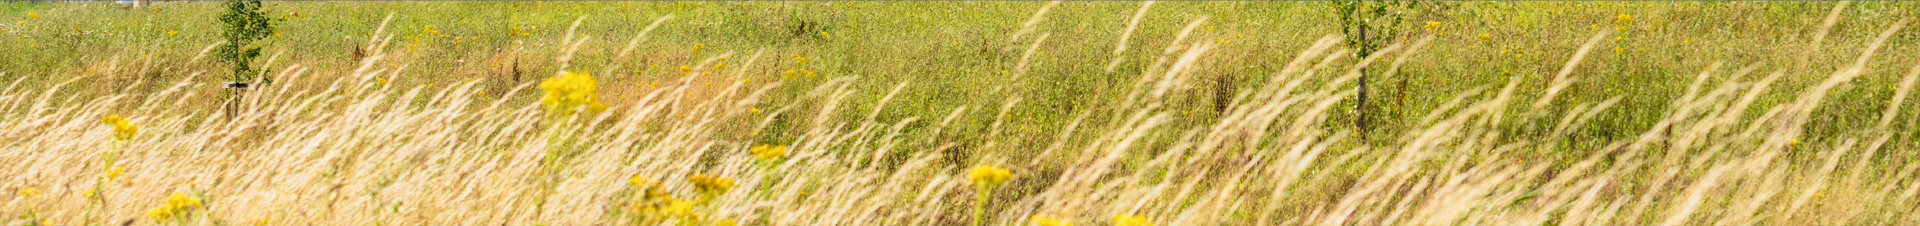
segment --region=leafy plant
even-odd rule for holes
[[[228,65],[232,72],[229,79],[236,82],[253,81],[255,75],[259,73],[258,69],[253,67],[252,61],[260,55],[261,46],[260,41],[274,33],[273,19],[266,17],[259,0],[236,0],[226,2],[227,11],[218,18],[226,25],[221,35],[226,42],[215,49],[217,60]]]
[[[1332,6],[1335,13],[1341,23],[1342,30],[1346,36],[1345,44],[1355,50],[1356,59],[1371,55],[1398,34],[1400,25],[1414,8],[1418,7],[1420,3],[1416,1],[1400,0],[1378,1],[1346,0],[1334,0]],[[1364,131],[1368,128],[1366,123],[1367,85],[1367,77],[1363,68],[1362,75],[1357,83],[1359,91],[1354,111],[1356,115],[1355,123],[1357,127]]]

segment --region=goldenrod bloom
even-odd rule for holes
[[[126,171],[124,167],[116,166],[107,170],[106,171],[106,176],[108,180],[115,180],[122,175]]]
[[[981,165],[969,171],[969,179],[976,184],[992,186],[1001,184],[1009,178],[1011,177],[1011,172],[1007,169],[984,165]]]
[[[202,204],[200,200],[196,198],[188,196],[183,193],[175,193],[166,200],[168,208],[175,209],[188,209],[200,207]]]
[[[153,218],[157,221],[166,221],[174,215],[174,210],[163,206],[161,207],[156,207],[149,210],[146,214],[148,217]]]
[[[1618,14],[1616,17],[1616,22],[1621,23],[1628,23],[1632,22],[1632,17],[1631,15],[1622,13],[1623,14]]]
[[[763,145],[765,144],[751,147],[749,152],[761,161],[773,161],[786,156],[787,154],[785,145]]]
[[[661,210],[665,215],[682,217],[690,219],[697,219],[701,217],[698,214],[693,212],[695,203],[687,201],[677,200],[669,200],[667,204]]]
[[[1130,215],[1115,215],[1115,225],[1120,226],[1151,226],[1154,224],[1144,216]]]
[[[128,120],[116,114],[111,114],[101,119],[103,123],[113,126],[115,131],[115,138],[121,140],[128,140],[137,134],[139,129],[137,125],[132,123]]]
[[[22,187],[17,190],[18,195],[24,198],[30,198],[41,193],[42,193],[38,188],[32,187]]]
[[[1031,220],[1034,225],[1041,226],[1071,226],[1071,224],[1060,220],[1039,215],[1034,215]]]
[[[1437,21],[1427,21],[1423,27],[1426,31],[1431,32],[1435,31],[1443,24]]]
[[[724,193],[735,185],[731,178],[717,177],[712,177],[702,174],[697,174],[689,178],[689,182],[693,183],[697,192],[710,195],[715,194]]]
[[[650,187],[654,184],[650,181],[638,174],[628,177],[628,185],[635,187]]]
[[[606,109],[606,105],[597,102],[597,82],[590,74],[583,72],[566,72],[559,76],[547,79],[541,82],[539,87],[546,91],[541,103],[548,106],[547,112],[562,115],[571,115],[574,109],[585,106],[590,112],[596,112]]]

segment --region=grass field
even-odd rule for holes
[[[220,2],[166,2],[135,8],[104,2],[0,2],[0,153],[0,216],[5,224],[101,225],[118,224],[337,224],[1040,225],[1789,224],[1856,225],[1919,224],[1920,113],[1909,98],[1920,77],[1919,2],[1432,2],[1409,12],[1403,33],[1376,55],[1355,56],[1327,2],[480,2],[267,2],[276,23],[259,64],[273,80],[229,99],[222,85],[229,70],[208,56],[221,37]],[[1369,105],[1357,109],[1363,67]]]

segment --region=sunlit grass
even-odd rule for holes
[[[1912,107],[1905,101],[1920,74],[1904,17],[1842,17],[1896,3],[1514,3],[1470,3],[1417,20],[1419,30],[1372,56],[1355,56],[1314,19],[1312,3],[952,2],[904,3],[589,3],[579,7],[533,3],[282,3],[288,21],[267,65],[278,82],[247,91],[233,112],[220,107],[217,65],[207,64],[206,3],[185,2],[130,10],[103,4],[8,4],[0,18],[20,21],[0,34],[0,55],[6,85],[0,97],[0,173],[8,224],[342,224],[1033,225],[1842,224],[1914,224],[1920,206]],[[1366,68],[1382,102],[1380,109],[1352,109],[1360,68]],[[1691,14],[1766,19],[1759,29],[1685,18]],[[959,10],[949,15],[883,14],[911,7]],[[1355,114],[1379,114],[1381,128],[1355,129]],[[1748,14],[1714,10],[1721,6],[1797,10]],[[85,17],[138,19],[149,26]],[[509,13],[484,7],[531,6]],[[449,20],[452,14],[498,20]]]

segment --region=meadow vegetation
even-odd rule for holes
[[[0,141],[0,216],[6,224],[465,224],[896,225],[1636,224],[1920,224],[1920,174],[1920,113],[1908,99],[1920,77],[1920,30],[1912,29],[1920,2],[1454,2],[1416,4],[1385,44],[1355,55],[1331,3],[1312,2],[266,2],[271,22],[251,71],[273,81],[224,99],[232,63],[219,59],[221,2],[169,2],[134,8],[105,3],[0,2]],[[1362,68],[1367,72],[1367,107],[1355,108]]]

